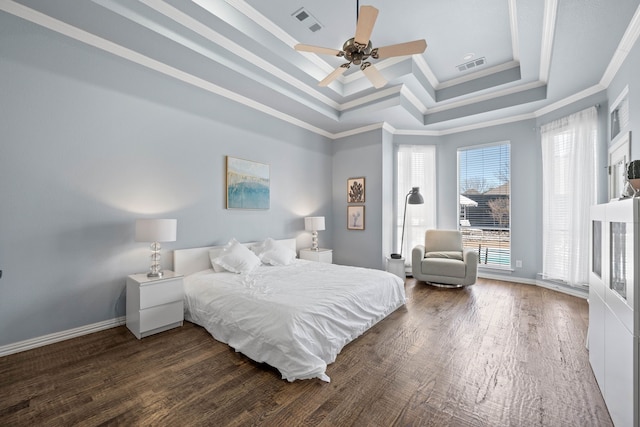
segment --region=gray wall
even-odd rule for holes
[[[333,217],[334,230],[333,235],[334,263],[381,269],[384,268],[383,239],[383,208],[388,207],[387,197],[384,190],[389,191],[388,183],[383,180],[384,172],[389,170],[382,165],[386,165],[382,155],[386,152],[390,154],[389,143],[383,143],[383,134],[381,130],[376,130],[340,139],[333,142]],[[347,180],[354,177],[365,177],[365,217],[364,230],[347,230]]]
[[[1,96],[0,191],[0,269],[4,270],[0,283],[0,346],[125,315],[124,287],[126,275],[148,269],[148,244],[134,242],[134,219],[142,217],[169,217],[178,219],[178,242],[164,244],[163,267],[172,268],[171,249],[225,243],[231,236],[243,241],[271,237],[278,238],[298,237],[298,247],[310,246],[310,234],[304,231],[304,215],[326,215],[330,231],[332,214],[332,154],[330,141],[229,101],[200,91],[14,18],[0,13],[0,92]],[[267,211],[225,210],[225,158],[229,155],[271,165],[271,207]],[[321,245],[332,248],[331,231],[320,235]],[[372,228],[381,225],[373,216]]]

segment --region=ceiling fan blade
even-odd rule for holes
[[[339,50],[328,48],[309,45],[301,44],[296,44],[294,47],[295,50],[300,51],[322,54],[337,56],[342,56],[341,51]]]
[[[386,80],[375,66],[367,62],[362,65],[361,68],[366,77],[367,77],[376,89],[380,88],[386,85],[387,81]]]
[[[386,46],[375,49],[378,52],[372,52],[372,56],[377,59],[380,58],[384,58],[401,56],[417,54],[422,53],[426,50],[427,45],[426,40],[423,39],[394,45]]]
[[[357,23],[355,35],[354,40],[359,44],[366,46],[369,42],[370,37],[375,23],[378,15],[378,9],[372,6],[361,6]]]
[[[321,81],[317,85],[323,87],[327,86],[341,75],[347,70],[348,66],[341,66],[337,68]]]

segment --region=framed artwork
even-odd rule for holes
[[[269,209],[270,205],[270,170],[269,165],[227,156],[226,161],[226,209]]]
[[[365,177],[359,177],[357,178],[349,178],[347,181],[347,199],[348,203],[365,203]]]
[[[347,229],[352,230],[365,230],[365,206],[347,206]]]

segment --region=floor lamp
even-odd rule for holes
[[[424,200],[422,196],[419,191],[419,187],[412,187],[412,188],[405,198],[403,221],[402,233],[401,238],[400,253],[395,253],[390,255],[392,259],[402,259],[402,254],[404,242],[404,234],[406,218],[406,214],[407,204],[423,204]]]

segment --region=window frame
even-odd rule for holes
[[[457,190],[459,195],[462,195],[461,188],[461,153],[476,150],[481,150],[494,147],[508,146],[508,180],[504,183],[496,186],[485,191],[485,193],[504,184],[508,184],[508,228],[508,236],[506,241],[500,239],[498,250],[502,249],[502,245],[506,243],[508,252],[504,255],[499,256],[500,261],[506,256],[506,262],[485,263],[489,259],[487,247],[484,252],[480,247],[478,255],[478,268],[497,270],[513,270],[512,237],[512,201],[511,192],[512,182],[511,165],[512,161],[510,140],[503,140],[494,142],[464,146],[457,148],[456,153],[457,166],[456,170]],[[463,244],[470,239],[469,235],[473,233],[478,233],[477,229],[482,231],[480,239],[484,239],[484,229],[470,226],[462,226],[461,222],[462,218],[462,206],[460,202],[460,197],[458,196],[456,202],[458,215],[457,228],[463,232]],[[469,244],[464,247],[471,247]],[[483,256],[485,261],[483,263]]]

